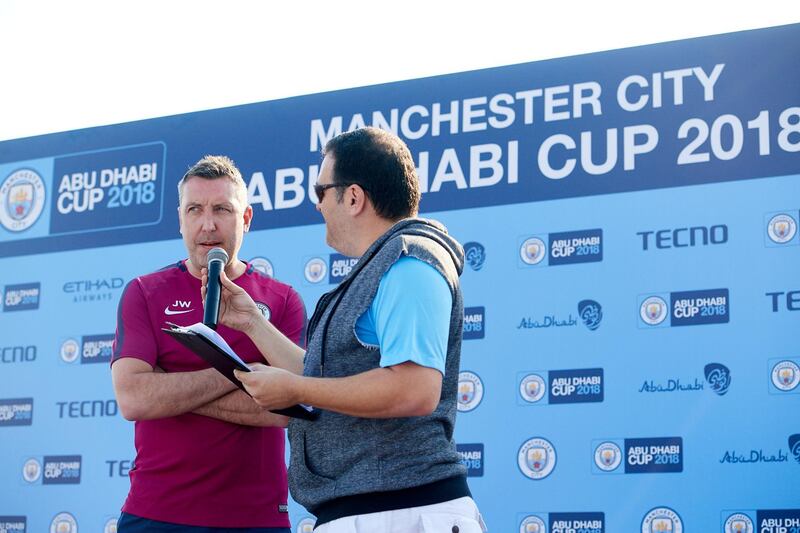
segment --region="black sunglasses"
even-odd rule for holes
[[[320,184],[318,183],[314,185],[314,191],[318,199],[318,203],[322,202],[324,197],[325,191],[331,188],[341,187],[345,187],[351,185],[349,184],[338,183]]]

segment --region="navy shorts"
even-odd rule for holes
[[[118,521],[117,528],[118,533],[176,533],[180,532],[193,533],[291,533],[290,528],[275,528],[265,527],[243,528],[221,528],[190,526],[169,523],[152,520],[125,513],[122,513]]]

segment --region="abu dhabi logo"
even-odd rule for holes
[[[730,371],[726,366],[719,363],[709,363],[704,368],[705,379],[712,391],[717,395],[722,396],[726,394],[731,384],[731,375]]]
[[[788,443],[790,452],[797,463],[800,464],[800,434],[794,434],[788,437]]]
[[[597,301],[587,299],[579,302],[578,307],[578,313],[584,324],[589,330],[594,331],[598,329],[603,317],[601,305]]]
[[[41,215],[45,201],[45,191],[44,182],[37,172],[30,169],[19,169],[10,174],[0,185],[0,224],[8,230],[15,232],[23,231],[33,225]]]
[[[464,245],[465,259],[468,265],[475,271],[479,271],[483,266],[486,258],[486,254],[484,246],[477,242],[469,242]]]

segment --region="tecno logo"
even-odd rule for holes
[[[0,363],[17,363],[32,362],[36,360],[37,354],[37,347],[33,345],[27,346],[10,346],[0,347]]]
[[[722,244],[727,243],[729,234],[727,225],[722,224],[710,226],[700,226],[637,232],[636,234],[642,238],[642,250],[648,250],[653,248],[660,249],[679,248]]]
[[[800,311],[800,290],[796,290],[794,291],[769,292],[764,294],[771,298],[772,312],[777,312],[784,309],[784,308],[789,311]]]

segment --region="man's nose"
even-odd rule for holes
[[[216,231],[216,224],[213,216],[207,215],[203,217],[202,226],[202,230],[208,232]]]

